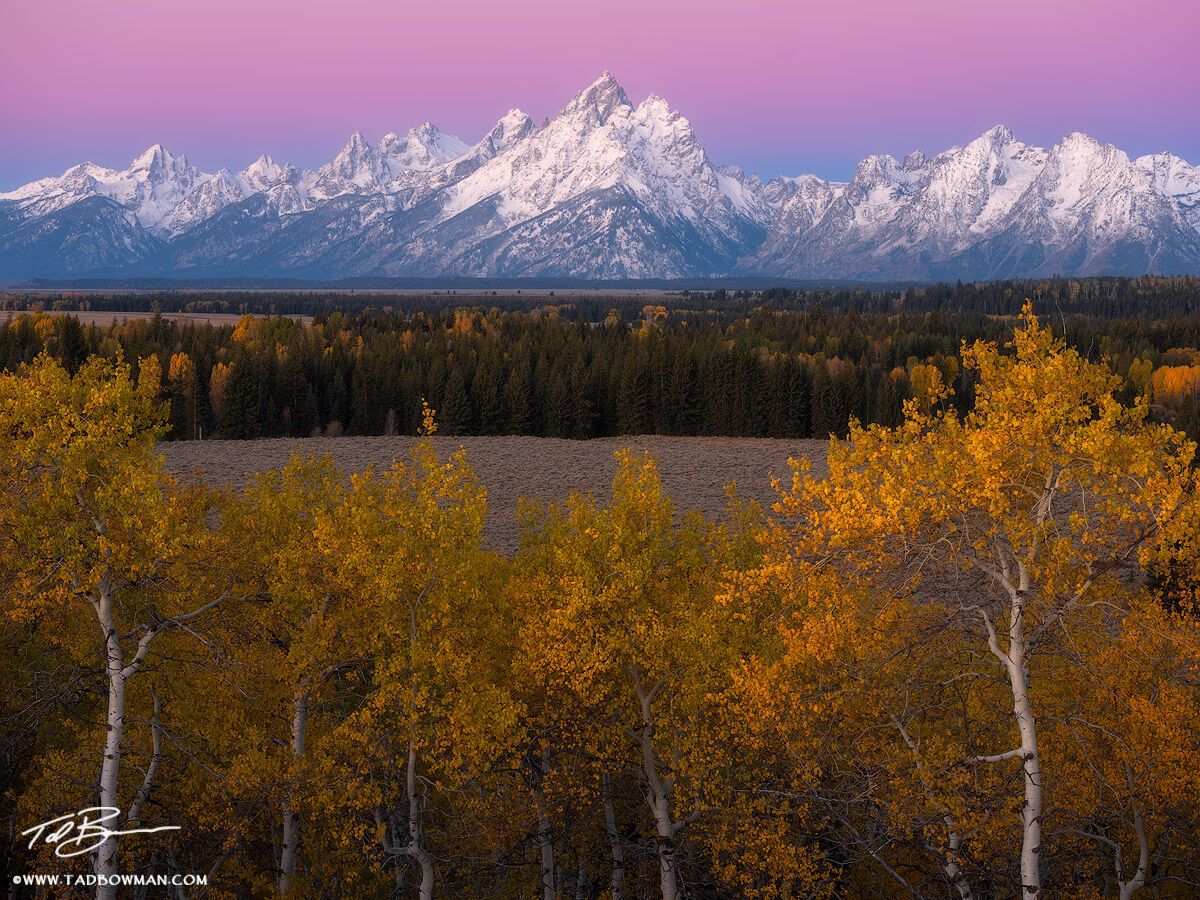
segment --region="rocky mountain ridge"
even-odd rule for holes
[[[880,280],[989,279],[1015,276],[1200,273],[1200,169],[1167,152],[1131,159],[1121,150],[1073,132],[1049,150],[1020,143],[1003,125],[938,155],[868,156],[847,183],[809,175],[764,182],[735,166],[714,166],[688,119],[654,94],[636,106],[608,72],[540,126],[518,109],[511,110],[474,146],[425,123],[401,136],[390,132],[374,144],[356,132],[332,161],[314,171],[277,163],[265,154],[242,171],[205,174],[161,145],[152,146],[121,172],[88,162],[0,195],[0,278],[129,275],[323,278],[379,275],[622,278],[671,278],[737,274],[810,279]]]

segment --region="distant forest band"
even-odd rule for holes
[[[921,393],[935,369],[952,391],[946,401],[965,412],[973,402],[974,383],[957,358],[961,340],[1004,340],[1025,295],[1072,347],[1092,358],[1104,358],[1126,381],[1126,398],[1148,391],[1158,415],[1194,437],[1200,434],[1197,400],[1200,376],[1200,278],[1149,278],[1012,282],[887,290],[837,290],[683,293],[648,297],[535,294],[340,295],[280,294],[119,296],[13,295],[2,299],[7,308],[86,308],[121,312],[156,304],[165,311],[245,312],[248,318],[221,327],[155,318],[88,328],[69,316],[39,320],[18,314],[0,325],[0,366],[10,369],[46,350],[73,370],[92,353],[129,362],[156,357],[164,396],[171,400],[171,439],[418,433],[423,398],[437,410],[442,435],[530,435],[580,439],[626,434],[708,435],[803,438],[847,435],[850,421],[897,425],[904,400]],[[309,325],[269,314],[276,310],[311,315]],[[328,311],[332,302],[359,311]]]

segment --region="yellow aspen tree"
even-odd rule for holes
[[[193,628],[199,618],[231,598],[238,583],[211,515],[220,498],[200,488],[183,489],[164,473],[152,440],[163,431],[164,409],[157,401],[160,375],[156,360],[143,361],[143,377],[135,383],[128,366],[92,359],[73,378],[53,360],[42,357],[15,373],[0,376],[0,483],[5,527],[20,556],[20,572],[12,582],[7,614],[16,621],[54,620],[66,640],[89,648],[100,647],[106,703],[104,732],[99,752],[96,805],[116,811],[121,822],[138,817],[152,786],[154,767],[149,766],[142,786],[132,793],[121,777],[130,682],[147,664],[162,635],[178,627]],[[115,897],[116,886],[106,878],[118,872],[118,836],[110,833],[94,851],[94,872],[104,878],[96,891],[99,898]]]
[[[887,654],[877,655],[876,634],[890,632],[894,619],[889,610],[868,619],[860,614],[871,594],[860,584],[796,554],[791,536],[776,524],[762,532],[760,559],[725,567],[716,601],[717,621],[739,623],[743,637],[721,642],[733,648],[728,687],[720,694],[715,724],[736,749],[734,767],[725,777],[727,795],[710,850],[717,877],[739,895],[753,898],[854,896],[853,869],[858,865],[887,866],[868,833],[882,831],[881,822],[867,828],[853,816],[858,799],[871,792],[862,785],[865,759],[859,721],[873,717],[877,698],[866,698],[859,679],[885,676]]]
[[[709,624],[715,580],[704,552],[703,529],[695,520],[676,528],[672,503],[662,491],[654,461],[619,450],[611,505],[602,509],[586,498],[574,495],[563,508],[549,507],[541,517],[530,515],[526,540],[542,602],[528,614],[522,643],[525,670],[545,685],[544,690],[584,706],[602,728],[600,740],[609,748],[623,744],[633,753],[626,760],[639,777],[651,821],[661,894],[667,900],[684,897],[678,852],[686,830],[703,812],[691,807],[696,794],[687,777],[689,735],[706,665],[702,636]],[[614,884],[623,861],[613,849]]]
[[[966,762],[975,766],[1019,766],[1022,791],[1018,820],[1020,843],[1015,888],[1029,900],[1042,894],[1046,789],[1063,775],[1045,767],[1040,706],[1065,668],[1074,624],[1103,609],[1119,620],[1122,576],[1135,575],[1163,527],[1181,512],[1190,489],[1189,465],[1194,448],[1172,429],[1148,422],[1145,398],[1127,408],[1114,395],[1121,381],[1103,366],[1086,361],[1040,326],[1027,306],[1007,353],[989,342],[963,347],[964,366],[979,380],[975,407],[964,419],[935,407],[945,392],[935,376],[928,414],[920,397],[905,404],[906,422],[896,429],[854,427],[846,444],[831,443],[827,479],[795,476],[792,491],[780,503],[797,546],[834,569],[871,579],[890,596],[909,597],[919,611],[944,610],[948,628],[975,623],[974,638],[999,668],[1009,697],[1011,744],[973,753]]]
[[[331,515],[318,520],[314,536],[363,622],[364,646],[371,656],[373,679],[367,698],[331,735],[339,749],[328,758],[357,759],[356,774],[337,785],[339,794],[330,800],[369,823],[374,846],[395,860],[407,860],[417,868],[419,898],[433,897],[437,844],[430,839],[428,824],[446,798],[439,795],[439,785],[460,786],[488,767],[488,760],[503,749],[520,712],[493,667],[504,658],[493,643],[479,643],[489,633],[503,645],[503,600],[493,591],[492,556],[479,549],[486,495],[461,452],[442,463],[427,441],[412,449],[410,459],[385,472],[356,475],[342,505]]]
[[[1126,408],[1113,396],[1121,381],[1102,366],[1090,364],[1042,329],[1028,307],[1007,355],[991,343],[964,347],[964,363],[979,379],[976,406],[963,420],[946,411],[924,413],[922,398],[906,403],[906,424],[894,429],[855,426],[846,445],[830,444],[828,479],[796,477],[781,506],[793,523],[792,538],[840,569],[899,584],[898,595],[922,596],[918,604],[952,606],[950,617],[979,624],[978,639],[1001,668],[1009,692],[1016,746],[973,755],[972,764],[1020,763],[1023,789],[1020,810],[1019,892],[1030,899],[1042,893],[1044,790],[1055,774],[1043,769],[1036,690],[1040,672],[1054,679],[1061,638],[1083,612],[1105,606],[1120,575],[1136,570],[1159,530],[1184,505],[1192,447],[1168,427],[1148,423],[1145,400]],[[945,395],[936,378],[930,396],[935,402]]]
[[[343,478],[328,456],[315,459],[296,453],[282,470],[258,475],[226,516],[238,524],[238,533],[259,599],[247,613],[246,625],[259,635],[251,646],[256,659],[246,667],[258,673],[252,688],[254,700],[267,708],[286,707],[289,711],[283,740],[272,733],[270,746],[286,745],[287,751],[281,763],[278,893],[287,894],[296,875],[303,826],[294,796],[299,784],[321,697],[347,669],[366,666],[366,654],[358,637],[362,620],[359,610],[335,584],[328,558],[316,540],[317,523],[329,519],[344,502]]]
[[[168,376],[168,384],[171,396],[171,419],[175,436],[182,439],[194,439],[199,436],[198,429],[199,404],[198,399],[199,387],[194,363],[187,354],[179,352],[172,355],[169,363]]]
[[[1194,724],[1200,717],[1200,697],[1194,688],[1200,667],[1200,627],[1192,614],[1165,611],[1157,599],[1131,584],[1122,603],[1124,614],[1114,623],[1101,607],[1090,607],[1095,622],[1078,621],[1073,627],[1075,665],[1057,688],[1059,708],[1044,716],[1049,764],[1064,773],[1063,799],[1055,813],[1070,871],[1081,873],[1072,887],[1083,897],[1089,889],[1125,900],[1144,890],[1172,897],[1172,886],[1187,896],[1200,870],[1200,849],[1194,844],[1200,825],[1194,798],[1200,790],[1200,772],[1196,765],[1197,741]]]

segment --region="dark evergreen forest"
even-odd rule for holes
[[[1155,393],[1155,414],[1196,435],[1200,368],[1200,279],[1147,277],[1139,279],[1056,280],[882,290],[852,289],[725,291],[647,296],[438,294],[421,295],[288,293],[25,294],[0,296],[9,312],[0,326],[0,365],[9,371],[47,351],[73,370],[92,354],[138,362],[154,357],[171,409],[173,439],[416,433],[423,399],[436,410],[441,432],[449,434],[520,434],[582,439],[636,433],[803,438],[845,434],[850,420],[891,425],[901,422],[903,400],[920,393],[936,374],[952,389],[951,402],[964,411],[973,403],[974,386],[957,361],[962,341],[1007,341],[1024,297],[1074,347],[1093,359],[1105,358],[1127,381],[1127,394]],[[20,312],[70,309],[242,313],[240,323],[221,325],[155,318],[86,326],[72,316]]]

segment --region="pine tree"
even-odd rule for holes
[[[576,439],[587,439],[593,435],[593,418],[592,385],[582,353],[575,356],[570,375],[570,395],[572,404],[571,415],[571,429],[570,436]]]
[[[223,396],[217,424],[221,435],[226,438],[243,439],[258,437],[262,432],[258,412],[259,383],[252,362],[247,354],[241,353],[236,356],[228,368],[228,376],[223,386]]]
[[[813,367],[812,374],[811,405],[810,409],[811,421],[811,437],[826,440],[836,429],[833,419],[834,400],[830,397],[834,390],[826,361],[819,356]]]
[[[529,376],[526,368],[519,365],[513,368],[505,385],[503,398],[505,433],[517,435],[529,434],[530,424],[529,395]]]
[[[561,438],[570,436],[572,430],[573,404],[566,370],[561,356],[549,375],[549,382],[545,389],[545,436]]]
[[[786,417],[783,424],[783,436],[787,437],[806,438],[812,435],[810,426],[811,390],[811,377],[807,365],[796,359],[789,359],[786,364],[787,404]]]
[[[481,355],[471,387],[471,393],[477,415],[480,434],[487,435],[500,434],[504,428],[503,407],[502,403],[503,385],[499,355],[494,352],[486,352]]]
[[[620,434],[631,435],[646,434],[649,430],[649,411],[648,407],[649,375],[646,357],[643,352],[633,352],[627,358],[621,381],[620,394],[617,401],[618,409],[617,427]]]
[[[448,377],[440,415],[439,429],[449,435],[460,435],[470,433],[472,429],[470,400],[468,396],[462,367],[455,366]]]

